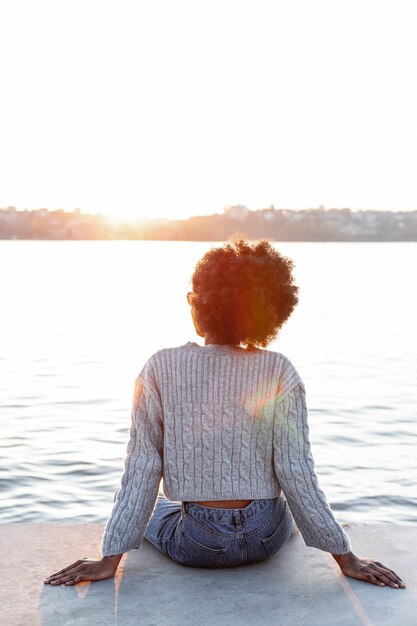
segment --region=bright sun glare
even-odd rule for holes
[[[1,71],[0,133],[2,148],[0,155],[0,207],[80,209],[84,212],[102,212],[121,217],[177,217],[221,211],[224,205],[242,203],[253,209],[269,206],[303,208],[324,204],[329,207],[417,209],[417,192],[415,187],[417,83],[412,79],[417,51],[415,3],[366,0],[345,2],[295,0],[291,2],[261,0],[255,3],[244,0],[136,2],[29,0],[25,2],[1,2],[2,35],[0,39]]]

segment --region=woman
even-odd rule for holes
[[[238,240],[207,252],[196,266],[188,299],[196,331],[205,341],[204,347],[191,342],[181,346],[158,351],[147,362],[136,380],[130,432],[124,471],[111,514],[106,524],[101,545],[102,559],[96,560],[81,559],[46,579],[44,583],[72,585],[80,581],[104,579],[113,576],[124,552],[140,546],[144,537],[159,550],[178,563],[189,566],[220,568],[265,560],[275,554],[291,536],[293,516],[306,544],[331,553],[345,575],[381,586],[406,587],[397,574],[377,561],[359,558],[352,552],[349,538],[335,518],[317,481],[309,440],[305,388],[293,364],[282,354],[265,349],[291,314],[298,300],[292,274],[293,263],[281,255],[265,240],[251,244]],[[157,494],[162,477],[166,496]]]

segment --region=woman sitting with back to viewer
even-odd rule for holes
[[[140,546],[144,537],[158,549],[180,565],[220,569],[264,560],[278,552],[291,535],[293,517],[306,544],[331,553],[345,575],[381,586],[406,587],[397,574],[377,561],[359,558],[352,551],[349,537],[336,520],[316,477],[309,439],[305,390],[302,380],[291,362],[283,354],[265,349],[291,314],[298,300],[292,274],[293,262],[281,255],[266,241],[250,243],[238,239],[207,252],[196,265],[188,298],[196,331],[206,341],[203,347],[193,342],[158,351],[147,361],[136,380],[124,472],[101,542],[102,559],[81,559],[49,577],[44,583],[72,585],[80,581],[105,579],[114,575],[123,553]],[[162,477],[165,496],[157,495]]]

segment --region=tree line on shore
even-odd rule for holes
[[[18,211],[13,207],[0,210],[0,239],[105,240],[121,239],[138,240],[223,241],[236,232],[244,233],[249,239],[267,238],[278,241],[417,241],[417,211],[352,211],[348,209],[326,209],[322,207],[315,209],[294,210],[270,208],[266,209],[250,210],[241,205],[225,208],[223,213],[199,216],[178,220],[149,219],[116,221],[102,215],[85,214],[78,210],[71,212],[60,210],[50,211],[43,209],[28,211]]]

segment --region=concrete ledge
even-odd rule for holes
[[[406,589],[383,588],[344,577],[330,555],[315,549],[307,548],[299,534],[293,535],[288,544],[274,557],[264,563],[223,570],[207,570],[182,567],[171,562],[145,541],[140,550],[132,550],[123,557],[115,578],[68,587],[55,587],[42,583],[47,576],[80,558],[100,556],[99,545],[103,524],[1,524],[0,529],[0,547],[3,565],[3,578],[0,623],[9,626],[117,626],[133,625],[150,626],[178,626],[188,622],[204,626],[260,625],[303,626],[393,626],[417,626],[417,526],[369,525],[352,525],[345,528],[352,539],[353,549],[359,556],[375,558],[398,573],[408,585]]]

